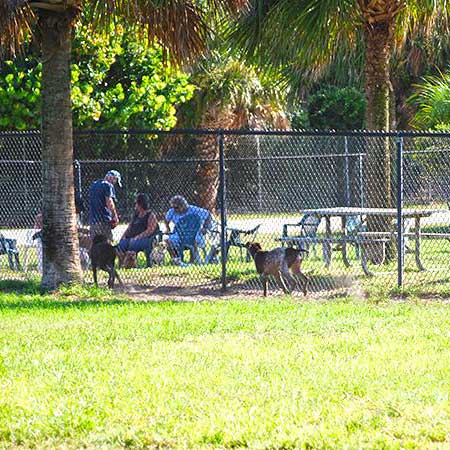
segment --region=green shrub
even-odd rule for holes
[[[334,86],[330,86],[321,89],[309,97],[308,102],[308,112],[310,127],[314,129],[325,129],[347,130],[362,129],[364,126],[364,119],[366,104],[365,95],[358,90],[352,87],[347,87],[341,88]]]

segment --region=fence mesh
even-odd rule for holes
[[[152,243],[118,270],[128,289],[148,289],[166,292],[200,292],[220,289],[224,281],[233,289],[242,292],[260,292],[262,285],[253,260],[245,245],[250,242],[258,242],[264,250],[292,247],[301,250],[301,270],[309,279],[308,292],[338,291],[367,286],[402,286],[442,290],[450,287],[447,268],[450,254],[450,214],[447,209],[450,190],[450,135],[369,133],[238,132],[194,130],[170,132],[77,132],[74,137],[75,188],[79,215],[81,254],[86,283],[92,283],[88,254],[89,241],[81,231],[89,231],[89,189],[93,181],[102,179],[110,168],[122,174],[123,187],[116,190],[120,224],[113,232],[115,242],[119,243],[135,213],[135,200],[138,193],[147,193],[162,232]],[[39,238],[39,213],[42,207],[42,191],[41,138],[38,132],[0,134],[0,275],[2,279],[39,277],[42,264],[42,243]],[[164,223],[171,197],[181,195],[190,203],[211,213],[211,224],[194,208],[191,212],[200,216],[196,238],[181,252],[179,241],[180,227],[176,231],[173,219],[167,230]],[[282,293],[276,270],[271,267],[270,290]],[[224,192],[220,184],[220,161],[221,143],[224,151]],[[168,241],[175,243],[175,254],[167,251]],[[294,288],[299,296],[302,291],[302,282]],[[221,232],[226,238],[221,246]],[[221,211],[226,222],[221,223]],[[100,280],[105,284],[106,274]]]

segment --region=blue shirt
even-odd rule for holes
[[[202,225],[210,216],[209,210],[204,209],[197,206],[192,205],[188,205],[187,210],[183,213],[178,213],[171,207],[166,214],[166,220],[169,224],[171,221],[175,226],[180,219],[190,214],[194,214],[198,216],[202,221]],[[207,227],[209,230],[211,223]]]
[[[89,191],[89,221],[91,224],[98,223],[107,223],[111,221],[112,217],[111,213],[106,204],[106,197],[116,198],[114,186],[109,182],[105,180],[97,180],[91,184]]]

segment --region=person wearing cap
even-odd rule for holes
[[[91,240],[96,235],[104,235],[108,241],[112,242],[113,238],[112,229],[117,226],[119,220],[115,203],[116,202],[115,185],[122,186],[121,181],[121,176],[119,172],[115,170],[109,170],[103,180],[97,180],[92,183],[89,190],[89,212],[90,234]]]

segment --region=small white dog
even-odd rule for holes
[[[153,248],[150,256],[152,261],[155,265],[161,265],[164,263],[165,259],[166,246],[164,242],[160,242],[160,243],[155,244]]]

